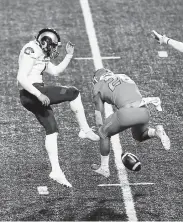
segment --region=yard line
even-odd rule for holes
[[[133,186],[137,186],[150,185],[154,185],[154,183],[146,182],[142,182],[138,183],[134,183],[122,184],[100,184],[97,186],[102,187],[118,186],[129,186],[127,185]]]
[[[120,184],[125,184],[126,186],[121,187],[124,200],[124,203],[127,216],[129,221],[138,221],[135,210],[134,203],[130,186],[129,185],[127,173],[125,168],[123,164],[122,165],[121,157],[122,149],[119,138],[119,135],[114,135],[111,139],[112,146],[115,158],[115,163],[117,168]],[[82,9],[83,14],[86,28],[92,53],[94,64],[96,70],[103,67],[102,59],[101,57],[97,39],[91,13],[90,7],[88,1],[89,0],[80,0],[80,4]],[[113,113],[113,110],[111,105],[107,104],[105,104],[105,113],[106,117]]]
[[[105,56],[107,57],[101,57],[102,60],[110,60],[115,59],[119,59],[122,57],[116,56],[107,56],[109,57]],[[77,58],[73,58],[76,60],[93,60],[93,57],[75,57]]]

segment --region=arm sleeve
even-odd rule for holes
[[[54,76],[59,76],[60,72],[61,73],[66,69],[72,58],[72,55],[68,54],[67,54],[64,59],[60,64],[56,65],[52,64],[54,63],[49,62],[45,71],[49,74],[53,75]]]
[[[180,42],[172,39],[168,39],[167,42],[167,44],[171,46],[175,49],[181,52],[183,52],[183,42]]]

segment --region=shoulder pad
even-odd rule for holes
[[[35,58],[35,59],[39,57],[42,53],[41,47],[40,49],[39,46],[33,41],[32,41],[28,43],[24,46],[23,53],[31,57],[31,58]]]

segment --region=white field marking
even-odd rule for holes
[[[168,57],[168,55],[167,51],[158,51],[158,56],[163,58]]]
[[[121,187],[124,200],[124,203],[126,211],[127,216],[129,221],[138,221],[135,210],[134,203],[130,186],[129,185],[127,173],[125,168],[121,160],[122,149],[119,138],[119,135],[114,135],[111,139],[112,146],[114,154],[115,159],[115,163],[117,168],[120,184],[125,184],[126,186]],[[90,8],[88,1],[89,0],[80,0],[80,4],[82,9],[83,14],[86,28],[92,53],[95,69],[103,68],[103,65],[97,40],[91,13]],[[113,110],[111,105],[107,104],[105,104],[105,113],[106,117],[113,113]]]
[[[39,194],[42,195],[48,195],[49,194],[48,187],[46,186],[38,186],[37,189]]]
[[[121,57],[110,56],[108,57],[101,57],[102,60],[109,60],[116,59],[120,59]],[[77,58],[73,58],[76,60],[93,60],[93,57],[75,57]]]
[[[146,182],[143,182],[139,183],[135,183],[121,184],[100,184],[97,186],[102,187],[118,186],[128,186],[128,185],[132,186],[136,186],[149,185],[154,185],[154,183]]]

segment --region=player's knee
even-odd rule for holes
[[[69,92],[72,96],[71,95],[71,100],[69,101],[71,101],[75,100],[78,96],[80,92],[76,87],[73,86],[69,88]]]
[[[143,140],[143,134],[134,134],[132,133],[133,138],[137,141],[142,142]]]
[[[50,125],[45,127],[46,135],[49,135],[54,133],[58,133],[59,132],[58,127],[56,123],[51,123],[53,124],[48,124]]]
[[[135,140],[141,142],[147,139],[146,136],[147,138],[146,133],[147,135],[147,130],[143,131],[145,132],[141,132],[139,133],[138,131],[132,130],[132,135]]]

